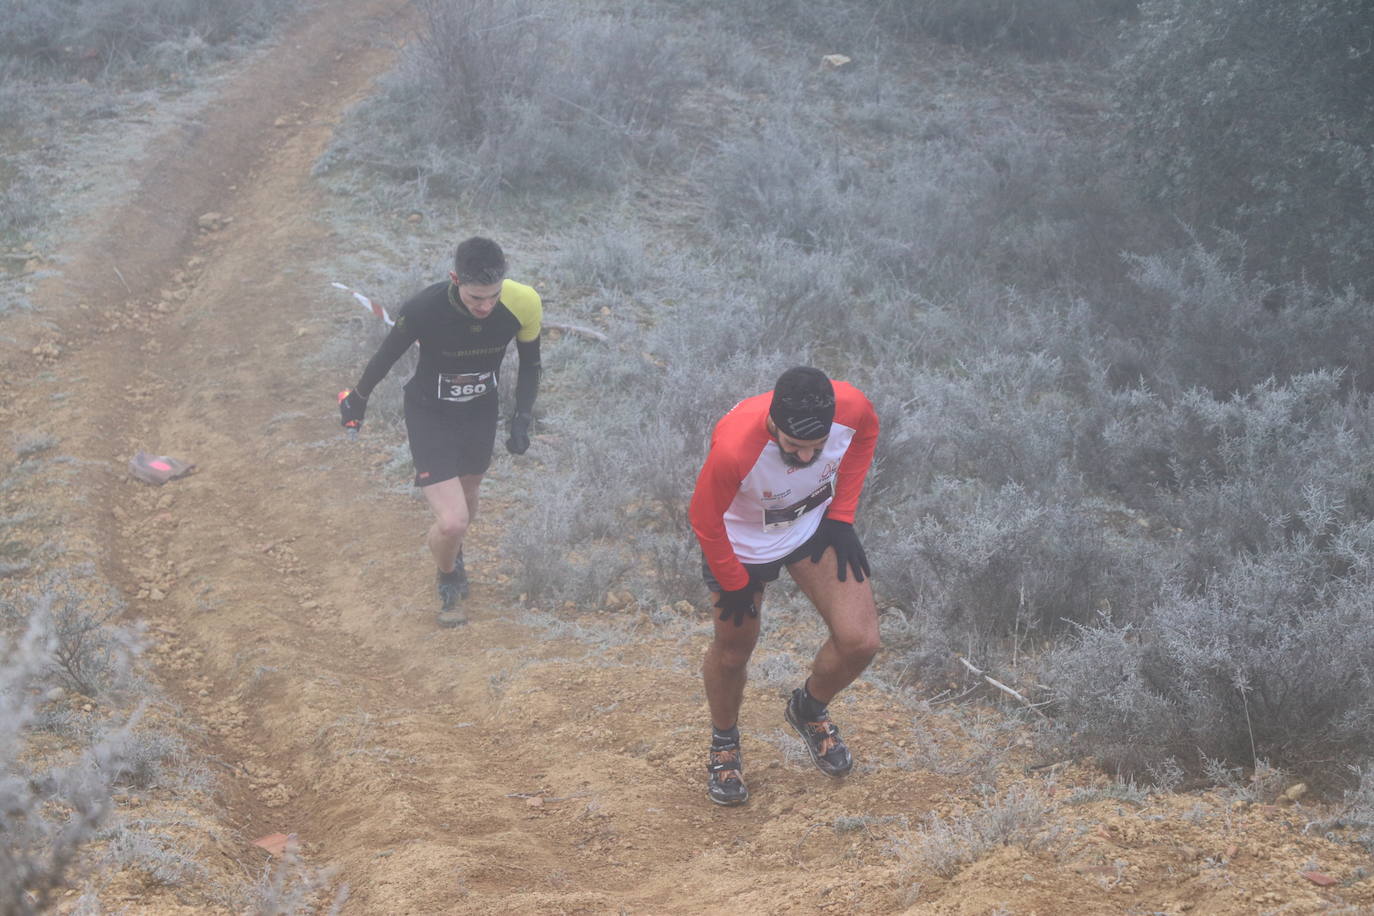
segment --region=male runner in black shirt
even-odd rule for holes
[[[526,452],[540,372],[539,336],[542,316],[541,300],[534,288],[505,278],[506,260],[500,247],[491,239],[472,237],[458,245],[449,279],[424,289],[402,305],[394,326],[354,387],[341,396],[339,405],[343,426],[356,429],[363,422],[368,396],[412,343],[420,344],[417,370],[404,387],[404,413],[416,480],[435,516],[426,541],[437,565],[438,625],[450,628],[467,622],[459,601],[469,593],[462,553],[463,538],[477,512],[479,487],[492,455],[498,419],[497,385],[500,366],[510,339],[515,338],[519,361],[514,410],[505,447],[512,455]]]

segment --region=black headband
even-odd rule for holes
[[[814,440],[828,435],[834,417],[835,403],[833,387],[828,377],[822,371],[809,367],[795,367],[783,373],[774,388],[769,414],[778,430],[791,438],[803,440]]]

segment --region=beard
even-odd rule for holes
[[[805,468],[814,464],[819,458],[821,453],[820,449],[815,449],[810,459],[805,461],[801,460],[798,456],[783,449],[779,446],[779,450],[781,454],[784,464],[793,468]]]

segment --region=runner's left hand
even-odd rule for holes
[[[733,620],[735,627],[742,627],[746,615],[758,618],[758,608],[755,603],[754,596],[759,587],[756,583],[750,582],[740,589],[721,589],[715,607],[721,610],[719,617],[721,621]]]
[[[529,447],[530,443],[529,431],[532,420],[531,414],[517,413],[512,416],[509,427],[509,436],[505,443],[508,453],[515,455],[523,455]]]
[[[851,568],[856,582],[863,582],[871,573],[864,549],[851,523],[823,517],[820,523],[820,536],[810,558],[813,563],[819,562],[826,548],[833,547],[836,557],[838,581],[846,582],[847,572]]]

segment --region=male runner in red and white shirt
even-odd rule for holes
[[[808,681],[794,690],[784,715],[803,739],[817,768],[836,778],[849,773],[853,759],[826,711],[831,700],[863,672],[879,648],[878,621],[866,557],[852,523],[861,491],[874,454],[879,425],[872,405],[860,391],[846,382],[833,382],[817,368],[795,367],[781,374],[773,391],[742,400],[717,425],[690,504],[690,521],[704,552],[703,573],[715,607],[721,611],[702,669],[713,726],[708,794],[716,804],[738,805],[749,799],[743,779],[738,724],[748,662],[757,640],[764,587],[786,569],[826,622],[830,636],[816,655]]]

